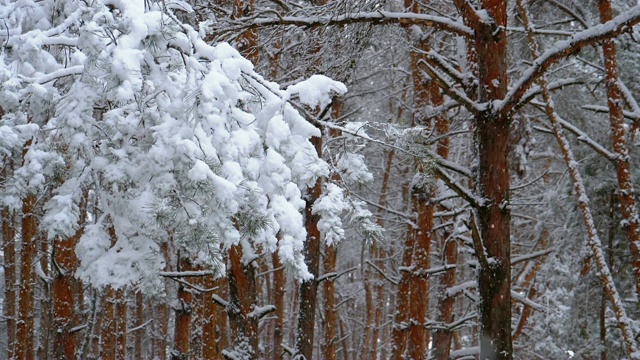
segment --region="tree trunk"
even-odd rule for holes
[[[338,340],[337,331],[337,314],[335,300],[335,285],[333,279],[327,279],[323,282],[324,304],[324,335],[322,352],[323,354],[322,358],[325,360],[336,360],[336,345]],[[336,268],[337,252],[337,244],[333,244],[329,245],[325,244],[324,270],[325,274],[335,272]]]
[[[321,234],[318,228],[318,223],[320,216],[312,213],[312,206],[320,196],[323,182],[321,178],[318,178],[314,186],[308,189],[305,201],[305,226],[307,233],[307,240],[305,244],[304,253],[305,260],[309,272],[313,275],[313,279],[302,282],[300,286],[300,295],[298,325],[297,329],[296,352],[306,360],[311,360],[313,352],[314,343],[315,317],[317,301],[317,295],[319,268]],[[312,137],[311,142],[314,146],[319,157],[322,157],[322,138],[318,137]]]
[[[640,296],[640,218],[638,214],[628,148],[626,144],[626,131],[624,121],[622,98],[619,87],[617,52],[614,40],[609,38],[603,41],[602,46],[606,76],[605,80],[611,132],[611,136],[614,152],[617,156],[616,164],[617,168],[618,192],[620,207],[628,239],[632,262],[632,267],[635,278],[636,293]],[[605,23],[613,18],[610,0],[598,0],[601,22]]]
[[[133,345],[134,352],[133,356],[139,359],[145,358],[143,351],[143,338],[146,332],[144,328],[142,327],[144,323],[144,309],[145,305],[144,296],[141,290],[137,290],[135,294],[135,327],[136,329],[134,335],[134,347]]]
[[[252,314],[256,307],[256,288],[255,271],[253,263],[244,264],[242,247],[239,245],[233,245],[229,251],[229,259],[230,265],[228,269],[229,289],[229,301],[227,309],[231,330],[232,345],[231,350],[236,354],[240,354],[241,358],[245,359],[255,359],[258,355],[258,318]],[[229,353],[225,352],[225,357],[230,358]]]
[[[127,314],[127,300],[125,288],[118,288],[115,293],[115,303],[116,341],[116,360],[125,360],[127,352],[127,325],[128,321]]]
[[[410,269],[413,262],[413,254],[415,238],[407,235],[403,247],[403,252],[402,261],[400,269],[401,277],[397,286],[396,299],[396,311],[394,317],[394,323],[392,333],[392,351],[391,360],[402,360],[406,348],[408,320],[409,321],[411,284],[410,279]],[[413,226],[409,223],[407,233],[414,232]]]
[[[438,297],[438,316],[437,321],[445,325],[450,323],[454,320],[453,313],[455,301],[455,296],[448,296],[447,290],[455,285],[456,281],[456,267],[449,269],[440,277]],[[438,328],[434,330],[433,336],[432,351],[431,355],[433,360],[448,360],[451,350],[452,330],[448,328]],[[440,248],[444,256],[444,266],[456,265],[458,252],[457,239],[449,239],[450,231],[442,231],[440,235]],[[438,143],[436,151],[439,156],[443,159],[448,159],[449,155],[450,138],[444,135],[448,134],[450,128],[448,119],[439,115],[436,119],[436,128],[437,134],[444,137]],[[442,206],[438,206],[441,211],[447,210]],[[443,223],[449,219],[442,219]]]
[[[219,305],[214,302],[212,298],[212,293],[205,293],[203,296],[203,315],[204,321],[202,329],[202,355],[203,359],[220,359],[222,356],[217,338],[216,328],[223,319],[218,318],[218,313],[217,308]],[[214,281],[212,276],[207,276],[204,282],[206,289],[216,288],[216,281]]]
[[[20,275],[21,281],[20,286],[18,316],[16,343],[14,356],[18,359],[24,359],[29,360],[34,359],[34,301],[33,297],[34,279],[34,274],[33,270],[34,262],[34,255],[36,247],[37,223],[35,211],[35,206],[37,198],[35,194],[31,193],[23,198],[22,213],[21,262]]]
[[[192,296],[191,289],[187,289],[184,284],[179,283],[177,295],[178,303],[175,308],[174,344],[172,354],[172,360],[185,360],[189,358],[190,331],[192,304]],[[188,271],[192,270],[190,259],[181,256],[179,252],[177,271]]]
[[[511,333],[511,297],[510,226],[508,152],[510,117],[504,114],[496,114],[490,108],[476,115],[475,135],[477,140],[479,161],[478,165],[477,194],[486,201],[477,209],[478,223],[482,247],[476,249],[476,254],[480,260],[478,281],[479,299],[481,358],[500,360],[509,360],[513,357]],[[475,40],[479,82],[479,102],[486,103],[504,98],[507,90],[506,34],[507,18],[507,0],[482,0],[481,4],[493,21],[478,21],[475,25]]]
[[[556,113],[545,76],[541,76],[538,81],[540,86],[545,105],[545,111],[550,123],[568,169],[578,201],[578,208],[583,218],[587,234],[588,244],[596,264],[605,293],[611,304],[628,354],[631,359],[640,359],[640,355],[627,314],[605,258],[601,241],[596,228],[589,204],[589,199],[572,150]],[[527,33],[530,47],[533,56],[536,60],[540,55],[533,33],[533,29],[528,19],[528,14],[521,0],[518,0],[518,5]]]
[[[170,315],[169,311],[169,307],[166,301],[159,301],[153,306],[156,308],[157,316],[157,325],[155,328],[156,333],[154,335],[154,346],[151,348],[155,358],[161,360],[165,360],[167,356],[167,343],[169,335],[169,319]],[[165,261],[165,266],[164,271],[172,271],[171,260],[169,250],[169,242],[173,240],[170,234],[169,241],[161,243],[161,248]],[[165,291],[168,295],[170,292],[169,280],[165,279],[164,282]]]
[[[98,316],[101,318],[100,339],[100,358],[107,360],[116,360],[116,346],[117,338],[116,333],[117,331],[115,315],[115,290],[110,286],[102,291],[102,303],[101,312]]]
[[[40,266],[41,274],[39,283],[40,287],[39,299],[40,305],[39,328],[39,343],[36,353],[36,357],[40,359],[46,358],[50,358],[50,344],[51,332],[53,320],[52,315],[52,294],[50,279],[51,275],[50,271],[51,255],[51,243],[43,234],[37,238],[40,245],[40,252],[39,256],[40,262],[35,266]]]
[[[15,268],[16,264],[15,254],[16,256],[15,245],[16,236],[15,225],[15,218],[13,212],[7,208],[3,208],[0,214],[2,218],[2,231],[4,262],[3,267],[4,271],[5,289],[5,296],[3,310],[3,314],[6,320],[7,342],[7,359],[13,359],[16,342],[16,274]]]
[[[284,305],[285,283],[286,281],[283,266],[276,252],[272,253],[272,259],[274,271],[273,274],[274,297],[273,304],[276,308],[275,313],[273,340],[273,353],[272,360],[278,360],[282,359],[283,352],[283,348],[282,344],[284,340]]]
[[[79,228],[74,235],[63,239],[55,239],[53,247],[53,282],[52,286],[53,296],[53,317],[54,335],[53,356],[57,359],[64,359],[71,360],[75,359],[75,336],[71,331],[74,325],[76,291],[83,288],[78,283],[74,276],[78,263],[75,253],[75,247],[83,232],[83,227],[86,215],[86,195],[80,203],[80,211],[81,215],[78,221]]]

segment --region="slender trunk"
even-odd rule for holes
[[[601,243],[589,205],[589,199],[572,151],[554,107],[546,78],[542,76],[538,79],[545,105],[545,111],[551,123],[553,132],[557,140],[570,174],[578,200],[578,208],[583,218],[587,233],[588,245],[593,255],[598,271],[599,276],[607,296],[612,305],[622,336],[626,349],[631,359],[640,359],[640,353],[636,344],[627,314],[605,258]],[[531,25],[528,20],[528,14],[521,0],[518,0],[518,6],[526,28],[530,47],[533,57],[537,58],[540,56]]]
[[[167,358],[167,343],[169,335],[169,323],[170,311],[167,302],[163,301],[159,301],[155,306],[157,313],[157,323],[156,332],[154,335],[154,345],[152,349],[155,359],[164,360]],[[165,271],[172,271],[169,249],[169,244],[172,240],[170,237],[169,241],[161,243],[161,248],[165,261]],[[165,279],[164,282],[165,291],[170,294],[169,280]]]
[[[326,279],[323,283],[324,303],[324,335],[322,352],[324,360],[336,360],[336,345],[338,340],[337,333],[337,316],[335,300],[335,285],[333,280]],[[337,244],[325,245],[324,270],[325,274],[335,272],[336,268],[337,252]]]
[[[455,302],[455,296],[449,296],[447,290],[456,284],[456,269],[455,267],[446,271],[440,278],[439,282],[438,303],[437,307],[438,311],[438,316],[437,321],[445,325],[451,323],[454,318],[453,313]],[[445,360],[449,359],[451,348],[452,330],[446,327],[435,329],[433,336],[432,356],[433,360]],[[439,136],[444,136],[438,143],[436,151],[439,156],[444,159],[448,159],[449,155],[450,138],[444,135],[449,134],[449,120],[441,115],[436,118],[436,131]],[[440,246],[441,250],[444,255],[444,266],[456,265],[457,259],[458,248],[456,239],[449,239],[450,231],[442,231],[440,235]],[[439,206],[439,210],[445,210],[444,206]],[[450,219],[442,219],[446,222]]]
[[[2,235],[3,245],[2,249],[4,256],[4,265],[3,263],[5,286],[5,297],[3,305],[3,314],[6,320],[7,342],[7,359],[13,359],[16,340],[16,275],[15,267],[16,265],[15,252],[15,241],[16,237],[15,224],[15,218],[13,212],[7,208],[3,208],[0,214],[2,218]]]
[[[87,326],[79,352],[84,355],[88,359],[96,359],[99,357],[100,347],[100,331],[102,324],[102,316],[99,315],[102,311],[98,297],[98,290],[92,288],[91,293],[91,304],[90,313],[87,318],[88,328]]]
[[[456,281],[456,269],[453,268],[446,271],[441,277],[439,283],[440,289],[438,303],[439,314],[437,319],[444,327],[436,329],[433,335],[432,360],[448,360],[451,350],[452,330],[445,326],[454,320],[453,312],[455,301],[455,296],[451,296],[447,294],[447,290],[455,285]],[[444,253],[445,265],[455,265],[457,262],[457,243],[455,239],[449,239],[448,235],[446,232],[441,238],[441,247]]]
[[[431,231],[433,223],[433,204],[431,204],[426,193],[414,193],[413,200],[414,208],[417,218],[417,228],[413,230],[411,235],[415,238],[414,242],[413,265],[410,278],[410,283],[411,290],[409,316],[410,314],[407,352],[409,357],[416,360],[422,360],[427,358],[427,352],[428,336],[426,326],[428,306],[428,278],[425,272],[429,267],[430,263],[429,259],[430,255]]]
[[[408,320],[409,320],[411,284],[410,279],[410,269],[413,262],[414,236],[407,236],[403,245],[403,252],[402,261],[400,269],[401,275],[397,288],[396,297],[396,312],[394,316],[394,323],[392,333],[392,351],[391,360],[402,360],[406,347]],[[409,224],[407,233],[414,232],[413,225]]]
[[[50,358],[50,342],[53,319],[52,304],[52,292],[50,279],[51,275],[50,269],[51,257],[51,243],[46,237],[41,235],[37,238],[40,245],[40,255],[39,253],[40,263],[35,266],[40,266],[41,274],[45,276],[40,278],[40,317],[39,343],[36,354],[37,359]]]
[[[258,318],[252,313],[256,308],[256,286],[255,271],[253,263],[245,264],[243,261],[243,251],[241,245],[233,245],[229,251],[229,257],[230,265],[228,269],[229,289],[229,303],[227,309],[231,329],[232,345],[231,349],[234,354],[239,355],[244,358],[252,359],[258,357]],[[224,352],[225,357],[231,358],[230,353]]]
[[[350,352],[351,352],[351,348],[349,346],[348,338],[349,338],[348,334],[346,330],[346,327],[343,320],[339,319],[338,322],[339,322],[341,339],[342,353],[343,354],[342,358],[343,360],[347,360],[351,359]]]
[[[373,346],[372,339],[375,317],[373,291],[371,278],[372,274],[370,268],[371,267],[366,265],[366,261],[370,261],[371,257],[365,254],[371,254],[371,248],[368,248],[366,243],[363,243],[361,262],[363,269],[362,274],[365,293],[365,318],[363,340],[359,359],[364,360],[369,359],[371,346]]]
[[[101,319],[100,338],[100,357],[105,360],[116,360],[116,343],[117,339],[116,335],[117,329],[115,315],[116,317],[115,308],[115,290],[110,286],[102,291],[102,304],[101,311],[99,315]]]
[[[612,143],[614,152],[617,156],[616,164],[617,168],[618,193],[620,208],[628,239],[632,262],[632,267],[635,279],[636,292],[640,297],[640,219],[637,208],[628,148],[626,144],[626,132],[624,120],[622,98],[619,86],[618,68],[615,41],[611,39],[605,39],[602,44],[603,55],[606,75],[605,80],[607,95]],[[613,18],[610,0],[598,0],[601,22],[605,23]]]
[[[175,315],[174,344],[172,354],[172,360],[180,360],[187,359],[189,355],[191,314],[192,308],[192,296],[191,289],[187,289],[185,285],[179,282],[177,295],[178,299],[178,304],[174,307]],[[188,271],[192,270],[191,263],[189,259],[178,254],[178,260],[177,271]]]
[[[33,302],[34,274],[33,269],[37,230],[37,222],[35,213],[36,195],[32,193],[25,196],[23,200],[22,211],[21,263],[20,274],[21,281],[20,286],[17,331],[15,352],[14,356],[18,359],[24,359],[29,360],[34,359],[34,313]]]
[[[127,303],[126,292],[125,288],[118,288],[115,293],[115,311],[116,333],[116,350],[115,348],[116,356],[115,354],[116,360],[125,360],[127,352]]]
[[[522,275],[524,275],[524,280],[520,287],[528,290],[526,295],[529,300],[534,300],[536,294],[535,283],[535,277],[542,265],[542,261],[533,260],[534,264],[526,266]],[[533,311],[532,307],[524,303],[524,307],[512,337],[514,342],[522,335],[528,320]],[[546,229],[543,229],[540,236],[540,248],[546,248],[548,243],[549,233]],[[520,276],[515,277],[519,278]]]
[[[207,294],[202,292],[192,291],[192,303],[191,301],[192,317],[190,335],[190,358],[202,358],[203,350],[203,328],[205,323],[204,310],[204,298]],[[205,288],[205,277],[195,277],[189,282],[201,288]],[[205,269],[201,266],[197,266],[192,269],[196,271]]]
[[[323,182],[321,178],[318,178],[314,186],[308,189],[305,201],[305,226],[307,233],[307,239],[304,250],[304,256],[309,272],[313,275],[313,279],[302,282],[300,286],[300,293],[299,312],[296,345],[296,351],[307,360],[311,360],[313,352],[315,324],[315,317],[317,301],[317,295],[319,268],[321,234],[318,228],[319,215],[312,213],[312,206],[320,196]],[[314,137],[310,140],[314,146],[319,157],[322,157],[322,139],[319,137]]]
[[[284,340],[284,317],[285,313],[284,310],[285,278],[284,270],[277,253],[273,253],[272,260],[274,269],[273,276],[274,295],[273,303],[276,308],[275,313],[273,340],[273,354],[272,359],[277,360],[281,359],[283,354],[283,348],[282,344]]]
[[[616,200],[615,191],[612,191],[610,198],[609,217],[608,240],[608,263],[609,267],[613,267],[614,256],[613,251],[613,245],[615,237],[616,221]],[[606,289],[603,285],[602,291],[602,295],[600,307],[600,341],[601,351],[600,356],[601,360],[607,360],[608,355],[606,338],[607,334],[606,323],[607,298]]]
[[[143,338],[146,332],[142,327],[144,323],[144,309],[145,305],[144,296],[141,290],[137,290],[135,294],[135,327],[136,329],[134,335],[134,345],[133,347],[134,351],[133,356],[139,359],[144,358],[143,349]]]

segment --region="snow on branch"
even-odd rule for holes
[[[472,207],[477,208],[484,206],[486,202],[484,198],[478,197],[472,193],[469,189],[460,184],[448,173],[442,169],[442,166],[435,166],[434,170],[436,173],[450,189],[457,193],[460,197],[469,203]]]
[[[496,112],[509,113],[513,111],[531,85],[553,64],[560,60],[577,52],[581,49],[605,39],[615,37],[625,32],[631,31],[633,26],[640,22],[640,5],[637,5],[611,20],[603,24],[596,25],[583,31],[577,33],[566,40],[560,41],[540,55],[533,63],[531,67],[523,73],[520,78],[509,91],[504,100],[493,105]]]
[[[236,31],[254,26],[289,26],[308,27],[334,25],[345,25],[361,23],[368,23],[384,25],[387,24],[399,24],[405,26],[416,24],[420,24],[429,26],[463,36],[470,37],[473,33],[472,29],[447,17],[407,12],[374,11],[376,12],[361,12],[346,14],[323,16],[297,17],[299,16],[287,16],[248,18],[241,18],[234,21],[239,25],[230,27],[226,31]]]
[[[608,106],[596,105],[583,105],[582,107],[583,109],[592,111],[598,113],[607,113],[609,112],[609,108]],[[624,109],[623,113],[624,117],[630,120],[635,121],[640,121],[640,112],[632,112]]]
[[[456,88],[454,83],[448,79],[441,73],[428,61],[422,59],[417,63],[423,66],[429,78],[431,78],[437,82],[440,87],[447,95],[461,103],[466,109],[475,114],[486,110],[486,105],[480,104],[471,99],[462,91]]]

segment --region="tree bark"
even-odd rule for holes
[[[243,253],[241,245],[233,245],[229,251],[229,259],[230,265],[228,269],[229,289],[229,299],[227,310],[231,329],[231,350],[237,354],[242,354],[243,358],[252,359],[258,357],[258,318],[252,313],[256,308],[256,303],[257,299],[256,290],[255,270],[252,263],[245,264],[243,261]],[[230,358],[228,353],[224,352],[225,357]]]
[[[7,208],[3,208],[0,214],[2,218],[2,231],[4,262],[3,267],[4,271],[5,291],[5,297],[4,301],[3,314],[6,320],[7,342],[7,359],[13,359],[16,340],[16,273],[15,269],[16,263],[15,254],[16,256],[15,247],[16,234],[15,227],[15,217],[12,211]]]
[[[300,295],[298,325],[297,329],[296,350],[299,355],[306,360],[311,360],[313,352],[315,324],[315,316],[317,301],[317,295],[319,268],[321,234],[318,228],[318,223],[320,216],[312,213],[312,208],[315,201],[320,197],[323,182],[321,178],[318,178],[314,186],[308,189],[305,201],[305,226],[307,233],[307,240],[305,244],[304,253],[305,260],[309,272],[313,275],[313,279],[302,282],[300,286]],[[318,137],[313,137],[311,141],[319,157],[322,157],[322,138]]]
[[[116,333],[117,331],[115,315],[116,317],[115,304],[115,290],[109,286],[101,292],[102,298],[102,302],[101,313],[98,315],[101,320],[100,337],[100,358],[107,360],[116,360],[116,346],[117,338]]]
[[[456,268],[446,270],[440,278],[437,310],[438,308],[438,316],[437,321],[443,324],[449,324],[454,320],[453,313],[455,302],[455,297],[447,295],[447,290],[455,285],[456,281]],[[452,330],[448,328],[439,328],[434,330],[432,346],[432,356],[433,360],[448,360],[451,350]],[[448,159],[449,155],[450,137],[444,136],[450,132],[449,119],[443,116],[437,116],[435,125],[437,134],[444,137],[438,142],[436,153],[443,159]],[[457,239],[449,239],[450,231],[442,231],[440,235],[440,248],[444,255],[444,265],[456,265],[458,252]],[[444,206],[439,206],[439,210],[445,210]],[[444,222],[449,219],[443,219]]]
[[[78,221],[79,228],[74,235],[68,237],[63,239],[55,239],[53,247],[53,282],[52,286],[53,296],[53,315],[54,337],[53,354],[56,359],[62,359],[73,360],[75,357],[75,336],[71,331],[74,325],[75,300],[77,296],[76,291],[81,288],[74,276],[78,263],[75,253],[75,247],[83,232],[83,227],[86,215],[86,196],[84,196],[79,206],[81,215]]]
[[[510,227],[508,150],[510,116],[502,113],[497,114],[489,108],[475,115],[476,124],[475,131],[478,147],[477,193],[486,202],[477,208],[478,224],[481,241],[480,248],[475,248],[479,261],[479,274],[478,279],[479,299],[481,358],[500,360],[511,360],[513,356],[511,332],[511,296]],[[506,52],[507,0],[480,0],[481,8],[487,12],[492,21],[478,21],[474,23],[479,88],[478,99],[480,103],[488,103],[505,98],[507,87],[507,62]]]
[[[337,314],[335,300],[335,285],[333,279],[327,279],[323,282],[324,304],[324,335],[322,351],[324,360],[336,360],[336,345],[338,340],[337,331]],[[329,245],[325,244],[324,270],[325,274],[335,272],[336,268],[337,252],[337,244],[333,244]]]
[[[275,312],[273,342],[273,353],[272,360],[281,360],[283,353],[283,348],[282,344],[284,340],[284,317],[285,313],[284,310],[285,278],[284,270],[277,253],[272,253],[272,259],[274,271],[273,276],[274,295],[273,304],[276,308]]]
[[[556,112],[553,103],[545,76],[541,76],[538,80],[544,101],[546,114],[550,122],[569,172],[578,201],[578,208],[583,218],[587,234],[588,245],[593,255],[604,290],[612,306],[627,352],[631,359],[640,359],[640,355],[627,314],[605,258],[602,248],[602,243],[598,234],[589,204],[589,199],[581,176],[577,167],[577,163]],[[527,11],[523,4],[523,0],[518,0],[518,6],[526,28],[530,47],[533,56],[536,60],[540,56],[533,32],[532,26],[529,22]]]
[[[115,303],[116,341],[115,356],[117,360],[125,360],[127,352],[127,325],[128,321],[127,312],[127,300],[125,288],[120,288],[116,290],[114,299]]]
[[[39,336],[39,342],[36,353],[36,357],[40,359],[51,357],[50,352],[50,344],[52,325],[53,321],[52,294],[50,278],[51,278],[50,267],[51,259],[51,243],[43,233],[38,238],[38,242],[40,246],[39,261],[39,265],[43,276],[39,276],[40,291],[39,293],[40,321],[38,334]]]
[[[146,332],[144,328],[140,328],[144,325],[144,315],[145,301],[144,296],[141,290],[137,290],[135,294],[135,326],[137,329],[134,334],[133,356],[139,359],[144,358],[143,347],[143,338]]]
[[[609,117],[613,150],[617,157],[616,163],[618,186],[618,195],[624,226],[626,230],[632,262],[632,267],[635,280],[636,293],[640,296],[640,218],[638,214],[628,148],[626,144],[626,131],[624,121],[622,98],[619,87],[619,82],[616,45],[613,39],[608,38],[602,42],[602,46],[606,76],[605,81],[607,92],[607,102],[609,110]],[[601,22],[605,23],[613,18],[610,0],[598,0]]]
[[[18,359],[23,359],[30,360],[34,359],[34,301],[33,297],[34,279],[34,274],[33,270],[34,262],[34,255],[36,247],[37,228],[36,211],[35,207],[37,198],[35,194],[31,193],[23,198],[22,213],[21,261],[20,274],[21,281],[20,286],[17,331],[16,344],[14,356]]]
[[[223,319],[218,318],[218,313],[217,308],[219,305],[214,302],[211,293],[205,293],[203,296],[203,315],[204,321],[202,329],[202,342],[203,350],[202,355],[203,359],[218,359],[222,358],[222,354],[218,345],[216,328]],[[207,276],[204,282],[205,288],[210,289],[216,287],[216,282],[214,281],[212,276]]]
[[[178,299],[178,303],[174,309],[175,313],[174,344],[171,358],[174,360],[185,360],[189,358],[190,332],[192,305],[192,298],[191,289],[187,289],[185,285],[179,282],[177,295]],[[179,252],[177,271],[188,271],[192,270],[190,259],[181,256]]]

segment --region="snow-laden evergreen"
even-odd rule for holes
[[[80,262],[77,276],[97,286],[137,284],[151,290],[166,261],[159,247],[164,241],[206,266],[223,271],[223,250],[240,243],[247,263],[263,252],[277,252],[283,262],[302,279],[310,278],[301,253],[306,236],[301,210],[304,206],[302,191],[319,177],[329,175],[329,165],[319,158],[309,139],[322,134],[299,114],[290,99],[311,107],[326,107],[334,94],[347,92],[345,86],[319,74],[283,89],[256,73],[252,64],[226,43],[208,45],[197,30],[184,24],[160,3],[141,1],[45,1],[24,6],[17,3],[5,3],[0,10],[10,31],[0,69],[2,90],[0,106],[6,111],[0,129],[0,151],[3,155],[25,153],[1,194],[1,203],[17,210],[25,193],[38,193],[46,203],[40,226],[49,238],[69,236],[78,230],[82,199],[86,199],[92,214],[76,249]]]

